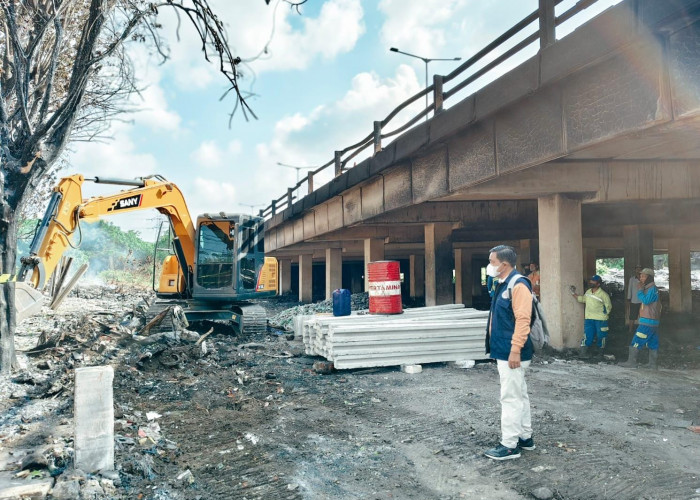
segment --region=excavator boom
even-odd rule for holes
[[[56,268],[61,257],[68,248],[79,246],[81,235],[80,222],[91,222],[112,214],[118,214],[147,209],[155,209],[169,217],[176,238],[179,244],[178,254],[184,261],[182,265],[183,269],[191,269],[194,264],[194,251],[195,229],[183,195],[177,186],[158,176],[129,180],[103,178],[85,179],[82,175],[76,174],[62,179],[55,188],[45,214],[34,237],[29,256],[21,258],[22,266],[18,275],[18,282],[28,281],[34,289],[41,289]],[[88,180],[98,183],[132,186],[131,188],[110,196],[101,196],[83,199],[82,194],[82,184]]]

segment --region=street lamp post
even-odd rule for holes
[[[300,178],[300,171],[303,170],[313,170],[317,168],[318,167],[312,166],[298,166],[290,165],[279,162],[277,162],[277,165],[283,167],[295,169],[297,173],[297,183],[299,182]]]
[[[457,61],[461,60],[461,57],[447,58],[429,58],[423,57],[413,54],[402,51],[395,47],[391,47],[390,51],[402,54],[404,55],[422,60],[425,64],[425,85],[428,89],[428,66],[430,62],[435,61]],[[427,92],[425,97],[426,103],[426,110],[428,107],[428,96]],[[426,122],[428,118],[428,114],[426,114]]]
[[[262,207],[265,205],[261,204],[250,204],[240,203],[238,204],[242,206],[249,207],[251,210],[251,215],[254,215],[254,211],[256,207]]]

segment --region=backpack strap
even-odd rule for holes
[[[525,284],[531,292],[531,288],[532,287],[528,286],[529,280],[523,275],[518,274],[513,276],[508,283],[507,288],[508,293],[509,297],[509,300],[512,300],[512,291],[515,285],[521,282]]]

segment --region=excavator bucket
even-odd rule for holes
[[[25,319],[34,315],[40,312],[44,302],[44,298],[43,294],[26,283],[22,282],[15,282],[15,295],[16,323],[18,324]]]

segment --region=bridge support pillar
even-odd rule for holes
[[[669,290],[670,308],[672,312],[692,313],[692,293],[690,259],[690,248],[688,239],[670,239],[668,243],[669,277]]]
[[[630,279],[634,274],[634,268],[637,266],[653,268],[654,264],[653,259],[653,230],[634,225],[623,226],[623,246],[624,268],[624,279],[625,295],[628,291],[627,289]]]
[[[312,270],[313,264],[312,266],[313,254],[304,254],[299,256],[299,302],[306,303],[312,302],[313,289]]]
[[[471,307],[473,298],[473,287],[474,277],[472,271],[472,251],[458,248],[454,250],[455,266],[455,303],[462,303],[466,306]]]
[[[424,297],[425,293],[425,259],[423,255],[410,255],[409,259],[410,267],[409,271],[410,277],[410,297],[415,299],[416,298]]]
[[[596,248],[584,248],[583,253],[584,260],[583,265],[583,276],[585,280],[596,274],[597,265],[596,264]]]
[[[384,260],[384,239],[372,238],[364,239],[364,274],[365,292],[369,292],[368,264],[372,262]]]
[[[424,226],[425,240],[425,300],[426,306],[433,306],[453,303],[453,286],[452,279],[454,267],[454,258],[451,239],[452,223],[429,223]]]
[[[325,250],[326,291],[325,295],[326,299],[331,299],[334,290],[342,288],[342,248],[329,248]]]
[[[540,250],[541,296],[550,334],[552,347],[560,349],[579,345],[583,328],[584,308],[570,295],[569,286],[575,285],[581,294],[583,262],[581,208],[581,201],[559,194],[538,198],[538,215]]]
[[[279,293],[280,295],[291,292],[291,259],[280,259],[279,262]]]

